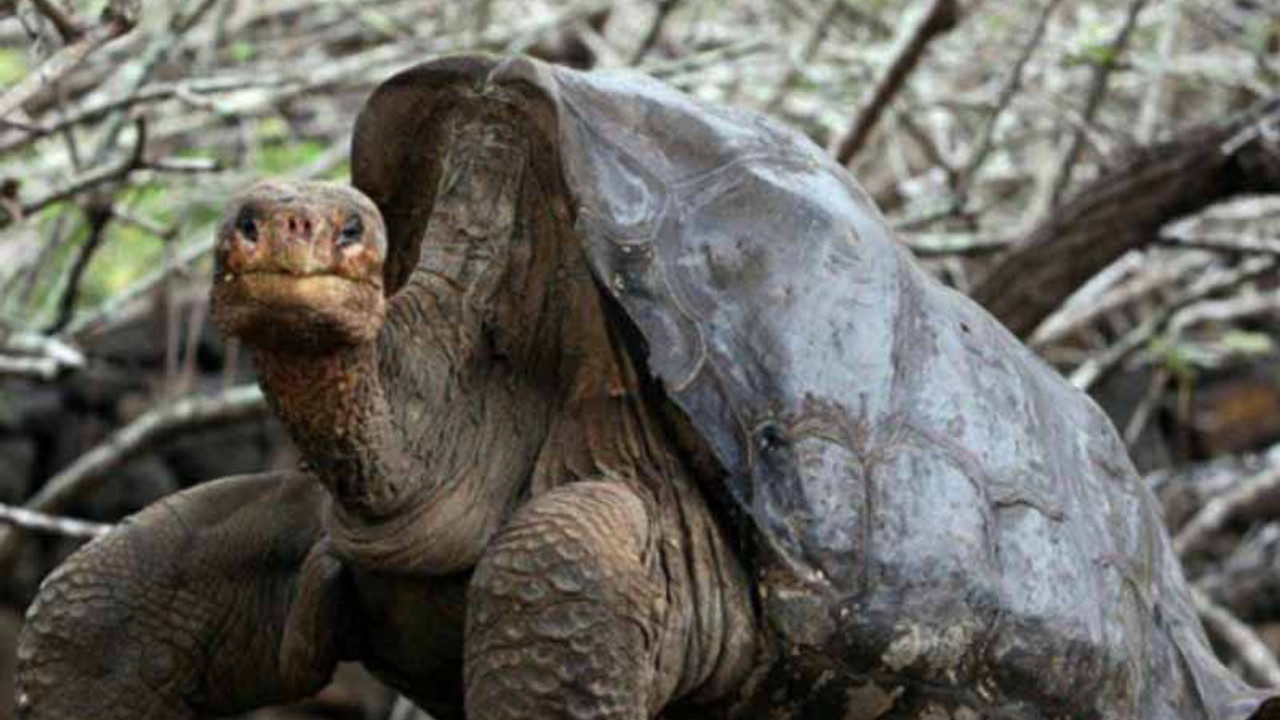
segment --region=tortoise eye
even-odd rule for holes
[[[337,246],[341,248],[360,241],[363,235],[363,223],[360,215],[350,215],[340,230]]]
[[[243,206],[239,211],[236,217],[234,224],[237,231],[243,239],[251,243],[256,243],[257,239],[257,229],[255,215],[254,211],[248,206]]]

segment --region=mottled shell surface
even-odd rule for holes
[[[354,183],[377,201],[389,223],[393,255],[410,253],[432,193],[405,191],[406,177],[428,177],[434,151],[414,130],[439,105],[485,96],[531,103],[546,117],[575,218],[575,232],[600,285],[646,341],[645,363],[723,469],[722,488],[751,528],[763,619],[784,658],[817,657],[891,698],[914,692],[953,717],[1229,719],[1280,715],[1277,704],[1231,675],[1212,655],[1152,498],[1105,415],[974,303],[927,276],[893,235],[867,195],[844,170],[804,136],[760,114],[701,103],[643,75],[627,72],[580,72],[526,60],[464,55],[428,62],[392,78],[373,94],[357,126],[353,152]]]

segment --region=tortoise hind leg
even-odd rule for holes
[[[533,500],[500,532],[478,565],[469,592],[464,671],[467,715],[474,720],[642,720],[655,715],[666,698],[658,678],[657,662],[665,589],[654,570],[648,515],[638,495],[618,483],[584,482],[563,486]]]

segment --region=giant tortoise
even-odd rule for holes
[[[30,720],[136,720],[219,716],[315,692],[339,660],[357,660],[440,719],[763,718],[1256,719],[1280,717],[1280,702],[1233,677],[1212,655],[1155,506],[1106,417],[978,306],[923,273],[849,175],[805,137],[760,114],[701,103],[634,72],[578,72],[526,59],[468,55],[432,60],[387,80],[370,97],[354,130],[353,187],[266,180],[234,199],[219,230],[211,303],[220,328],[253,348],[261,386],[306,459],[296,472],[221,479],[163,500],[77,553],[45,581],[20,644],[20,715]]]

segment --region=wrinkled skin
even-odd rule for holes
[[[298,474],[221,481],[163,502],[78,554],[45,584],[21,645],[20,693],[26,718],[198,718],[240,710],[316,690],[339,659],[357,659],[439,717],[502,718],[1051,719],[1264,720],[1280,715],[1269,694],[1248,689],[1213,658],[1151,499],[1104,416],[974,304],[938,284],[910,260],[856,183],[808,140],[757,115],[699,104],[653,81],[627,74],[585,74],[519,59],[464,56],[429,62],[389,80],[372,96],[355,129],[352,189],[320,184],[262,183],[231,203],[220,232],[212,301],[219,326],[253,348],[263,389],[307,459]]]
[[[45,582],[21,643],[21,709],[26,720],[211,717],[310,694],[326,683],[338,659],[356,659],[440,718],[649,718],[667,707],[721,701],[755,663],[753,618],[745,575],[611,330],[581,253],[575,248],[544,157],[532,152],[530,120],[502,107],[462,108],[437,120],[444,161],[416,264],[397,293],[384,298],[385,226],[376,207],[355,189],[315,183],[262,182],[231,202],[219,232],[211,303],[220,328],[251,346],[265,395],[306,457],[303,473],[218,481],[164,501],[82,550]]]

